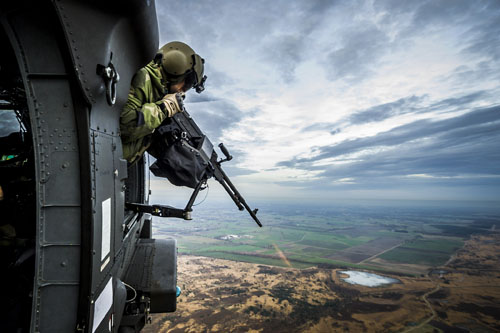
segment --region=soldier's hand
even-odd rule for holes
[[[167,116],[167,117],[171,117],[177,113],[183,111],[183,109],[181,105],[180,106],[176,96],[178,94],[174,93],[173,94],[169,94],[165,95],[162,99],[163,105],[164,103],[165,108],[163,109]],[[184,93],[181,94],[184,95]]]

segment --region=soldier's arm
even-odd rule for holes
[[[156,127],[158,127],[169,114],[170,110],[161,105],[164,103],[161,101],[150,102],[153,97],[152,87],[150,81],[149,75],[145,69],[141,69],[134,77],[132,83],[127,102],[122,112],[120,121],[121,123],[122,138],[123,142],[129,142],[137,140],[152,133]]]

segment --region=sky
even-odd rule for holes
[[[442,0],[402,1],[396,0],[338,1],[240,0],[170,1],[156,0],[161,45],[174,40],[184,41],[205,59],[206,89],[202,94],[188,92],[186,107],[214,144],[224,142],[235,159],[222,165],[242,193],[252,198],[313,200],[360,199],[448,200],[500,201],[500,1]],[[153,178],[155,186],[169,186]]]

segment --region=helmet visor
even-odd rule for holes
[[[186,91],[192,88],[197,84],[198,80],[197,75],[195,71],[191,70],[185,74],[184,80],[184,84],[183,89]]]
[[[204,89],[204,84],[207,78],[207,77],[203,75],[204,73],[204,59],[199,56],[198,54],[195,54],[191,57],[193,57],[193,74],[194,74],[192,87],[195,88],[197,93],[201,93]]]

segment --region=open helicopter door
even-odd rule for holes
[[[23,332],[98,332],[139,331],[144,325],[150,312],[176,311],[176,240],[151,240],[151,215],[125,211],[125,197],[134,202],[147,203],[148,192],[144,160],[130,167],[123,158],[119,130],[120,111],[126,100],[131,79],[136,70],[151,60],[158,48],[158,30],[154,1],[93,1],[59,0],[21,1],[0,3],[0,34],[2,49],[0,74],[1,106],[8,111],[17,111],[25,130],[19,145],[23,151],[13,158],[18,153],[8,153],[2,171],[17,161],[26,161],[26,168],[21,169],[21,179],[26,180],[26,215],[8,214],[12,221],[2,221],[2,225],[11,225],[19,234],[21,224],[27,225],[24,246],[17,244],[1,253],[13,253],[10,262],[2,262],[3,278],[22,278],[28,281],[21,293],[27,305],[2,314],[2,323],[12,324],[12,330]],[[5,191],[5,200],[17,200],[11,178],[0,182]],[[8,270],[20,260],[29,266],[26,274]],[[19,300],[12,285],[2,284],[2,291],[10,291],[15,302]],[[6,142],[14,137],[0,140]]]

